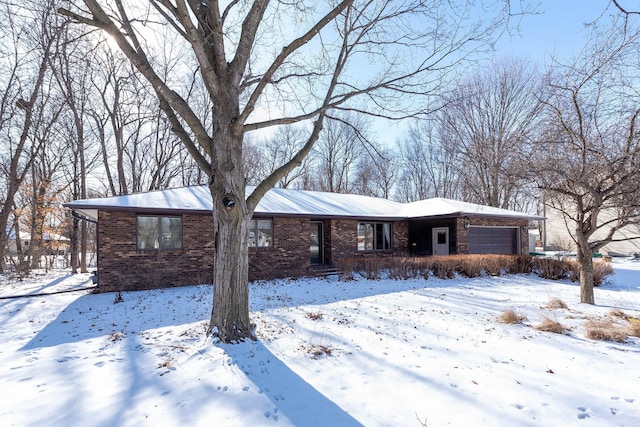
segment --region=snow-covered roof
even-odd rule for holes
[[[408,218],[417,218],[427,216],[481,216],[488,216],[527,219],[542,219],[542,217],[523,213],[516,211],[504,209],[483,205],[443,198],[432,198],[405,204],[405,213]]]
[[[451,216],[470,215],[494,216],[523,219],[540,219],[541,217],[518,212],[440,198],[429,199],[411,203],[400,203],[381,198],[358,195],[274,188],[265,195],[256,208],[255,215],[277,215],[327,217],[342,217],[396,219],[421,218],[435,216]],[[176,212],[180,211],[201,212],[210,212],[212,208],[211,196],[207,186],[193,186],[120,196],[79,200],[64,205],[90,219],[97,220],[97,210],[133,210],[137,212],[154,211]],[[254,188],[248,187],[247,194]]]
[[[54,233],[52,233],[45,231],[42,234],[42,241],[70,241],[70,239],[64,236]],[[19,231],[20,240],[28,241],[31,239],[31,235],[29,232]],[[9,229],[8,239],[12,241],[16,239],[16,234],[14,229],[7,227],[8,231]]]

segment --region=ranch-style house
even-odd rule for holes
[[[380,198],[357,195],[286,189],[271,189],[257,206],[250,224],[249,279],[254,280],[304,276],[319,268],[328,267],[345,258],[466,254],[519,254],[528,252],[528,229],[530,222],[543,217],[508,210],[440,198],[429,199],[411,203],[400,203]],[[121,196],[80,200],[64,204],[78,216],[97,224],[97,265],[98,289],[103,292],[125,290],[136,290],[207,283],[211,283],[213,259],[212,204],[208,186],[192,186]]]

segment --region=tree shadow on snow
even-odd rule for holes
[[[270,418],[277,420],[281,417],[288,419],[293,425],[318,426],[363,426],[359,422],[297,374],[259,341],[238,344],[224,345],[218,345],[231,359],[231,363],[239,368],[258,389],[259,393],[264,394],[273,404],[273,409],[264,413],[266,419]]]
[[[200,286],[144,291],[116,293],[92,294],[83,295],[74,300],[58,313],[56,318],[52,320],[33,337],[21,350],[27,350],[37,348],[53,347],[61,344],[74,343],[96,338],[107,337],[113,334],[128,335],[151,329],[188,324],[208,319],[211,307],[212,288],[209,284]],[[28,301],[35,306],[45,301],[41,297]],[[117,300],[120,294],[123,301]]]

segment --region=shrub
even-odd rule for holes
[[[580,281],[579,264],[574,260],[564,259],[538,258],[533,258],[533,270],[542,278],[555,280],[568,279],[575,282]],[[604,282],[606,277],[614,272],[610,263],[603,261],[596,261],[594,264],[594,286],[599,286]]]
[[[535,328],[540,331],[549,332],[560,334],[563,334],[566,328],[558,322],[545,317],[540,325]]]
[[[607,276],[613,274],[613,268],[611,263],[603,261],[594,262],[594,286],[599,286],[604,283]]]
[[[525,319],[526,321],[526,316],[518,315],[515,311],[511,309],[507,309],[499,316],[498,316],[497,320],[499,323],[512,324],[521,324]]]
[[[623,342],[627,340],[628,336],[624,329],[610,320],[595,321],[591,320],[585,325],[586,331],[586,337],[590,339],[597,340],[612,341]]]
[[[546,308],[553,309],[567,309],[567,305],[561,300],[557,298],[553,298],[547,303]]]
[[[456,269],[455,266],[458,261],[450,258],[451,257],[433,257],[431,270],[435,276],[441,279],[451,279],[455,277],[455,273]]]
[[[320,320],[323,318],[323,314],[320,312],[307,312],[306,315],[306,317],[312,320]]]
[[[521,255],[519,256],[511,257],[511,261],[509,265],[509,272],[513,274],[528,274],[532,272],[533,266],[533,258],[529,255]]]
[[[464,276],[469,278],[478,277],[485,271],[485,267],[483,261],[480,257],[472,255],[467,256],[459,257],[459,266],[456,268],[458,272]]]
[[[333,348],[325,345],[311,344],[307,346],[302,345],[300,348],[305,352],[311,355],[313,359],[317,359],[321,358],[326,355],[327,356],[331,356],[332,352],[333,352]]]
[[[547,258],[533,258],[533,271],[535,271],[537,275],[545,279],[558,280],[570,278],[574,268],[570,263],[570,261]]]
[[[617,309],[612,309],[608,314],[609,316],[625,320],[628,320],[628,316],[621,310]]]
[[[439,278],[448,279],[455,277],[456,273],[469,277],[478,277],[484,274],[495,276],[507,273],[531,273],[531,257],[527,255],[520,256],[506,255],[492,255],[462,255],[415,257],[391,257],[383,258],[373,257],[343,258],[336,262],[336,267],[343,272],[342,279],[349,280],[359,275],[364,278],[377,280],[383,278],[399,279],[420,278],[428,278],[431,274]]]
[[[638,319],[632,318],[628,318],[630,323],[626,331],[629,336],[640,338],[640,320]]]
[[[478,277],[484,274],[495,276],[504,274],[535,273],[542,278],[555,280],[568,279],[575,281],[579,280],[579,272],[577,262],[573,260],[532,257],[528,255],[492,255],[471,254],[467,255],[433,256],[425,257],[362,257],[342,258],[336,262],[336,267],[343,272],[342,279],[349,280],[359,275],[367,279],[378,280],[384,278],[398,279],[421,278],[427,278],[431,274],[442,279],[451,279],[457,273],[467,277]],[[602,284],[608,275],[614,273],[609,262],[595,262],[594,267],[594,282],[596,286]]]

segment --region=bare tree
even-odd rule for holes
[[[35,151],[30,173],[31,182],[30,195],[30,239],[29,252],[31,259],[31,268],[38,268],[42,256],[46,248],[43,240],[47,231],[45,221],[50,215],[58,195],[64,188],[53,183],[68,153],[68,147],[65,141],[64,134],[60,132],[59,118],[65,103],[56,91],[56,100],[52,100],[48,108],[39,108],[39,115],[35,121],[30,137],[33,141],[31,145]],[[52,81],[54,76],[50,76],[50,80],[45,83],[48,88],[56,88]],[[52,96],[47,89],[47,97]]]
[[[442,136],[438,131],[438,122],[434,120],[422,120],[412,124],[406,134],[398,141],[401,175],[396,195],[399,200],[409,202],[434,197],[459,198],[459,170],[455,151],[449,150]]]
[[[314,174],[316,178],[314,185],[310,189],[315,190],[339,193],[353,193],[356,186],[356,163],[362,156],[366,155],[365,146],[368,142],[367,135],[369,124],[358,116],[351,114],[342,114],[330,117],[312,152]]]
[[[547,102],[546,131],[534,152],[533,161],[538,168],[534,176],[539,187],[546,192],[548,204],[562,213],[576,247],[580,274],[581,302],[594,305],[593,254],[608,243],[626,239],[619,231],[640,224],[640,137],[638,130],[640,111],[640,98],[634,72],[629,66],[637,60],[639,32],[630,33],[627,26],[616,21],[605,31],[595,27],[594,37],[577,60],[556,70],[549,82],[554,94]]]
[[[301,2],[231,1],[222,6],[217,2],[155,0],[133,4],[120,1],[83,0],[80,7],[71,2],[60,12],[78,22],[107,32],[136,68],[152,86],[173,129],[199,166],[208,176],[213,203],[214,253],[214,301],[209,331],[225,342],[252,337],[248,308],[248,223],[256,206],[267,191],[302,162],[320,135],[328,110],[337,108],[381,116],[408,116],[419,112],[411,106],[427,104],[424,98],[439,90],[449,71],[485,42],[504,22],[509,3],[496,3],[497,10],[486,10],[482,18],[467,19],[472,10],[466,2],[416,1],[361,1],[321,2],[309,7]],[[298,153],[263,180],[246,197],[242,150],[244,133],[286,124],[309,122],[309,134]],[[210,123],[204,123],[187,100],[188,94],[178,78],[166,79],[154,67],[162,37],[169,29],[191,47],[191,54],[182,56],[184,70],[196,70],[206,89],[211,108]]]
[[[456,154],[461,188],[466,200],[495,207],[511,208],[519,190],[523,184],[520,162],[521,154],[528,149],[529,139],[535,128],[541,105],[538,100],[541,75],[534,65],[523,60],[504,59],[462,81],[447,96],[446,105],[442,112],[442,130],[440,134],[446,150]]]
[[[289,161],[300,149],[304,144],[306,136],[306,130],[301,127],[285,126],[279,128],[269,137],[260,142],[255,140],[245,141],[245,168],[247,175],[247,181],[253,185],[257,184],[275,171],[281,165]],[[309,157],[305,157],[297,168],[293,169],[282,177],[275,186],[282,188],[288,188],[294,186],[296,182],[304,173],[310,162]]]
[[[376,197],[391,198],[398,176],[398,157],[392,149],[388,148],[382,148],[370,142],[364,146],[365,153],[357,162],[355,176],[355,193]]]
[[[5,51],[4,72],[0,108],[0,131],[3,135],[0,140],[3,145],[1,167],[3,191],[1,196],[0,225],[0,259],[4,259],[8,236],[6,232],[13,210],[15,197],[31,168],[36,155],[41,147],[36,145],[45,142],[34,138],[33,131],[39,119],[46,120],[54,117],[45,113],[51,102],[45,83],[49,77],[50,61],[56,53],[56,41],[61,28],[60,18],[54,15],[50,3],[36,4],[28,8],[4,3],[1,17],[7,36],[2,47]],[[47,123],[39,123],[46,128]],[[4,267],[0,262],[0,271]]]
[[[88,198],[88,187],[87,180],[90,172],[96,168],[99,158],[99,152],[95,148],[96,138],[92,138],[91,128],[84,123],[91,123],[89,112],[91,98],[99,98],[99,94],[91,90],[95,87],[92,82],[96,51],[74,28],[66,26],[59,40],[59,54],[55,59],[52,69],[66,106],[59,120],[65,128],[62,139],[66,144],[64,151],[67,160],[62,165],[67,187],[72,200]],[[68,236],[71,241],[71,254],[70,264],[72,274],[88,271],[89,227],[86,220],[82,221],[74,215],[70,221]]]
[[[93,77],[94,88],[102,102],[92,108],[91,114],[101,142],[103,162],[109,192],[113,195],[128,194],[133,191],[143,191],[138,180],[140,172],[136,170],[142,136],[141,131],[153,116],[145,105],[148,101],[143,83],[129,61],[117,52],[112,52],[107,46],[95,59],[99,66]]]

